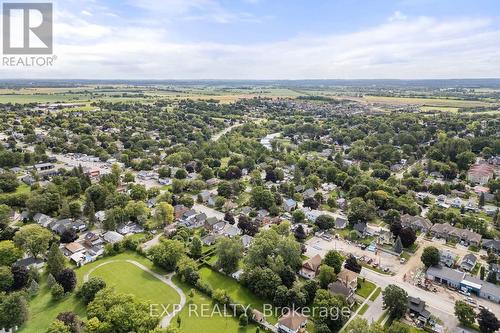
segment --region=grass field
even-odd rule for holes
[[[382,290],[381,288],[377,287],[376,291],[373,294],[370,298],[370,301],[375,301],[380,294]]]
[[[171,326],[177,327],[177,318],[180,317],[181,319],[180,329],[182,333],[202,332],[207,333],[254,333],[257,327],[253,323],[243,328],[239,326],[238,318],[232,317],[229,312],[224,315],[222,307],[218,306],[214,307],[214,303],[211,299],[196,291],[192,299],[188,297],[186,305],[183,309],[171,322]],[[173,280],[187,295],[192,288],[175,277]]]
[[[486,102],[480,101],[475,101],[454,99],[438,98],[421,98],[399,97],[373,96],[364,96],[363,99],[369,102],[376,103],[399,104],[419,104],[423,106],[438,107],[449,107],[454,108],[467,107],[484,106],[488,106],[492,104]]]
[[[253,294],[246,288],[241,285],[235,280],[232,278],[212,270],[207,267],[202,267],[200,270],[200,275],[202,280],[210,285],[214,289],[224,289],[234,302],[247,305],[248,305],[262,312],[266,301],[261,299]],[[266,319],[273,324],[277,322],[277,318],[272,317]]]
[[[365,280],[364,282],[362,278],[358,278],[358,284],[359,286],[356,291],[356,294],[364,298],[366,298],[374,291],[376,287],[377,286],[373,283]]]
[[[92,277],[99,277],[106,281],[107,286],[112,287],[118,292],[123,293],[133,294],[137,297],[145,301],[156,304],[179,304],[180,298],[176,291],[147,272],[132,264],[127,262],[114,262],[105,265],[98,268],[89,275]]]
[[[368,304],[364,304],[361,308],[358,313],[359,316],[361,316],[366,312],[369,307],[369,305]]]
[[[60,312],[68,311],[72,311],[85,319],[86,315],[86,310],[84,304],[72,294],[57,302],[52,301],[50,291],[45,282],[46,276],[44,276],[40,284],[40,288],[38,293],[29,303],[29,319],[27,323],[21,327],[18,332],[27,333],[34,333],[45,332],[50,324]],[[116,290],[122,290],[126,289],[128,293],[132,293],[132,288],[140,296],[148,298],[151,291],[153,281],[150,281],[151,278],[157,280],[150,275],[144,276],[142,270],[133,274],[127,278],[127,285],[123,286],[117,283],[121,280],[121,275],[128,274],[129,267],[133,270],[136,267],[123,266],[119,268],[125,271],[117,271],[117,266],[114,266],[115,270],[111,272],[105,270],[101,273],[107,275],[114,275],[109,280],[108,285],[115,285]],[[159,273],[163,273],[162,271],[154,267],[152,263],[147,259],[133,252],[126,252],[116,256],[103,259],[84,266],[75,270],[77,277],[78,285],[82,285],[84,275],[88,273],[91,269],[106,261],[115,260],[124,260],[129,259],[134,260]],[[175,292],[158,280],[155,284],[155,288],[159,288],[166,293]],[[133,278],[135,282],[139,281],[139,285],[135,284],[136,287],[129,286],[128,279]],[[147,291],[141,291],[143,282],[149,286]],[[107,267],[103,266],[95,271],[96,274],[102,274],[98,271]],[[175,293],[175,301],[178,302],[178,295]],[[167,287],[169,291],[163,289],[163,286]]]

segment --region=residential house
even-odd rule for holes
[[[33,217],[33,221],[38,224],[46,228],[47,228],[56,220],[49,216],[41,213],[36,213]]]
[[[242,230],[235,225],[232,225],[228,223],[226,223],[221,233],[225,236],[230,238],[235,237],[242,234]]]
[[[183,205],[175,205],[174,208],[174,216],[176,220],[180,219],[185,213],[189,211],[189,208]]]
[[[215,217],[209,217],[205,220],[204,225],[205,229],[210,232],[213,231],[213,226],[220,221]]]
[[[345,198],[340,198],[336,200],[336,203],[338,207],[342,210],[344,210],[347,206],[347,202]]]
[[[131,222],[127,222],[129,223],[119,225],[117,228],[117,232],[123,235],[126,235],[140,233],[144,232],[144,228],[135,223]]]
[[[63,249],[63,253],[67,256],[69,256],[75,253],[80,252],[85,250],[85,247],[81,244],[76,242],[72,242],[65,245]]]
[[[243,235],[241,238],[242,243],[245,249],[249,248],[251,244],[253,241],[253,237],[248,235]]]
[[[207,246],[210,246],[215,244],[217,240],[217,236],[213,234],[211,234],[206,236],[201,239],[202,243]]]
[[[356,291],[357,287],[357,282],[359,275],[359,274],[350,270],[346,269],[342,269],[337,275],[337,281],[339,281],[344,285],[354,291]]]
[[[103,238],[106,243],[110,243],[113,244],[123,240],[124,236],[114,231],[107,231],[107,232],[103,234]]]
[[[483,185],[487,183],[493,176],[495,172],[495,166],[484,163],[472,165],[467,174],[467,180],[471,182],[471,183]]]
[[[433,236],[446,239],[447,240],[459,241],[465,243],[469,245],[479,246],[481,241],[482,236],[479,234],[470,230],[457,228],[448,223],[438,224],[433,225],[430,231]]]
[[[20,259],[16,261],[16,262],[12,265],[18,267],[32,268],[40,269],[44,267],[45,265],[45,261],[39,258],[29,257],[28,258]]]
[[[304,332],[307,324],[307,317],[300,313],[295,311],[289,311],[288,313],[280,318],[276,326],[278,330],[278,333],[295,333]]]
[[[324,214],[322,211],[309,209],[310,208],[304,208],[303,210],[305,214],[306,219],[313,223],[315,222],[318,217]]]
[[[463,204],[462,198],[461,200],[459,197],[456,197],[452,199],[450,203],[451,207],[456,208],[461,208]]]
[[[426,308],[425,302],[418,298],[410,296],[408,296],[408,309],[409,313],[414,315],[422,324],[426,324],[427,322],[430,318],[431,314]]]
[[[444,250],[440,250],[440,263],[441,265],[445,265],[446,267],[450,267],[454,266],[455,263],[457,258],[457,255],[452,252],[448,250],[442,251]]]
[[[475,266],[477,262],[477,257],[473,254],[469,253],[464,256],[460,264],[460,268],[465,271],[469,272],[472,271]]]
[[[347,226],[348,222],[347,218],[342,216],[338,216],[335,221],[335,229],[345,229]]]
[[[354,230],[361,236],[359,237],[364,237],[366,233],[367,227],[366,223],[359,222],[353,225],[353,230]]]
[[[425,233],[426,233],[431,229],[432,225],[431,221],[423,217],[419,216],[413,216],[408,214],[404,214],[401,218],[401,223],[402,227],[409,227],[413,229],[415,231],[419,231]]]
[[[264,315],[259,311],[255,309],[253,309],[252,312],[252,317],[253,321],[257,322],[258,323],[263,323],[267,322],[267,321]]]
[[[315,194],[315,193],[314,189],[311,188],[307,189],[307,190],[303,192],[303,198],[305,199],[309,198],[313,198]]]
[[[491,263],[489,266],[489,271],[494,273],[496,276],[496,280],[497,282],[500,281],[500,265],[495,263]]]
[[[89,247],[94,247],[102,245],[104,242],[104,240],[97,234],[93,232],[87,232],[84,237],[84,241],[83,241],[85,246],[91,248]]]
[[[483,249],[488,250],[486,251],[490,252],[497,254],[500,254],[500,240],[496,239],[492,240],[484,239],[481,245]]]
[[[283,204],[283,208],[286,212],[290,212],[294,210],[297,206],[297,202],[294,200],[290,198],[285,200],[284,200]]]
[[[320,265],[321,265],[322,260],[319,254],[318,254],[302,263],[302,267],[299,272],[299,275],[307,279],[311,279],[315,278],[316,275]]]
[[[355,300],[355,292],[351,288],[347,287],[341,282],[337,280],[337,281],[333,282],[328,285],[328,290],[334,295],[340,295],[344,296],[347,301],[350,305],[354,304]]]

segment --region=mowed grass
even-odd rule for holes
[[[366,299],[375,289],[376,287],[377,286],[373,283],[365,280],[364,282],[362,278],[358,278],[358,284],[359,286],[356,291],[356,294]]]
[[[262,312],[264,311],[264,304],[271,304],[258,297],[245,287],[240,284],[234,279],[204,266],[199,271],[201,279],[212,287],[213,290],[218,289],[225,290],[232,300],[236,303],[247,305]],[[273,317],[268,317],[267,321],[273,324],[277,323],[277,318]]]
[[[196,290],[192,298],[187,295],[187,303],[180,313],[172,320],[170,325],[174,327],[178,327],[177,321],[180,316],[180,331],[183,333],[192,333],[196,332],[211,333],[255,333],[257,326],[254,324],[250,324],[244,327],[239,327],[239,320],[232,316],[232,311],[224,312],[223,307],[215,303],[208,297]],[[192,288],[174,276],[173,282],[177,285],[188,295]]]
[[[18,332],[25,333],[34,333],[45,332],[52,322],[60,312],[72,311],[78,314],[82,319],[86,319],[86,306],[76,297],[74,293],[56,302],[53,301],[50,291],[46,283],[46,276],[44,273],[40,286],[39,292],[29,303],[29,320],[22,326]],[[77,277],[78,284],[77,289],[83,282],[83,277],[93,268],[107,261],[120,260],[134,260],[138,262],[160,274],[165,273],[153,266],[152,262],[134,252],[126,252],[112,257],[104,258],[84,266],[75,270]],[[157,281],[155,285],[162,290],[163,286],[169,288],[175,295],[175,302],[178,302],[178,295],[169,287],[152,276],[143,276],[142,271],[135,274],[135,281],[141,281],[139,285],[129,286],[125,286],[126,292],[135,294],[136,291],[138,297],[146,297],[151,291],[146,293],[137,291],[141,289],[143,281],[149,281],[151,278]],[[118,277],[123,274],[128,274],[127,270],[133,265],[129,264],[121,267],[114,266],[115,269],[112,275]],[[115,289],[124,288],[115,281],[112,279],[106,282],[111,286],[115,282]],[[96,270],[98,275],[100,268]],[[107,275],[106,270],[102,274]],[[100,267],[105,268],[106,266]]]
[[[136,295],[138,298],[153,304],[179,304],[180,298],[176,291],[149,273],[134,265],[127,262],[121,261],[107,264],[98,268],[90,274],[90,277],[99,277],[106,281],[107,286],[114,288],[117,292]]]

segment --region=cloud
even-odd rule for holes
[[[395,11],[392,16],[387,19],[391,22],[396,21],[405,21],[407,18],[407,16],[406,16],[399,11]]]
[[[70,32],[73,40],[62,39],[55,47],[58,58],[53,68],[12,68],[2,69],[0,77],[58,78],[121,79],[318,79],[337,78],[350,79],[373,78],[399,78],[404,79],[439,78],[500,77],[500,42],[500,32],[489,19],[467,18],[440,20],[429,17],[422,17],[391,20],[364,30],[340,34],[304,35],[275,42],[257,43],[214,43],[210,42],[194,43],[171,38],[173,33],[168,28],[160,29],[145,25],[108,26],[69,16],[56,26],[58,30]],[[186,13],[192,12],[179,2],[175,11]],[[208,0],[194,1],[200,4]]]

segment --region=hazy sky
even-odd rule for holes
[[[494,0],[273,0],[55,0],[54,5],[54,53],[58,56],[53,68],[7,68],[0,65],[0,78],[174,79],[316,79],[405,78],[409,79],[430,78],[473,78],[500,77],[500,1]]]

